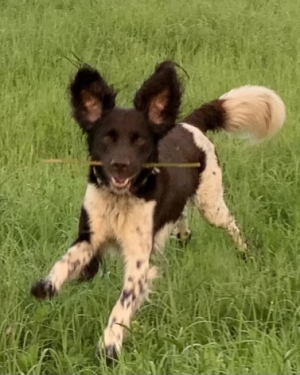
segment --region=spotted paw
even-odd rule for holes
[[[94,278],[97,273],[99,269],[99,260],[97,257],[93,257],[89,263],[84,267],[79,276],[78,281],[82,282],[84,281],[88,281]]]
[[[118,358],[118,354],[116,349],[115,346],[111,345],[105,347],[105,354],[106,362],[107,366],[111,366],[116,363],[116,362]]]
[[[102,346],[99,342],[96,349],[96,354],[99,358],[103,358],[103,356],[105,357],[106,365],[110,367],[116,364],[116,363],[118,359],[118,353],[115,346],[113,345]]]
[[[253,254],[248,250],[246,251],[239,251],[238,253],[238,257],[242,260],[246,262],[250,261],[254,259]]]
[[[32,285],[31,290],[31,295],[38,299],[52,298],[57,292],[55,288],[51,282],[47,280],[40,280],[38,281]]]
[[[183,237],[180,233],[177,233],[176,238],[178,242],[178,244],[182,247],[183,247],[187,246],[190,241],[192,236],[192,232],[186,232]]]

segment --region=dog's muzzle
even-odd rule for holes
[[[112,176],[111,179],[111,184],[112,184],[114,188],[122,190],[123,189],[128,189],[130,187],[131,183],[131,178],[119,178]]]

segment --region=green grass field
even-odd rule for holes
[[[0,328],[0,374],[300,374],[300,197],[299,99],[300,95],[300,2],[296,0],[147,0],[117,1],[113,0],[43,1],[10,0],[0,2],[0,120]],[[75,238],[81,202],[85,189],[86,167],[70,165],[45,165],[39,161],[43,158],[86,158],[84,139],[71,117],[65,88],[76,69],[64,56],[72,58],[72,51],[102,72],[106,78],[120,90],[118,104],[129,106],[135,91],[157,62],[167,58],[173,58],[188,71],[191,79],[184,78],[186,89],[182,110],[183,115],[194,107],[242,84],[261,84],[276,90],[286,103],[287,121],[282,131],[271,141],[254,147],[221,134],[209,136],[216,144],[223,169],[226,199],[253,251],[254,260],[246,263],[236,257],[236,250],[225,233],[210,226],[193,211],[191,217],[194,237],[184,250],[171,241],[158,261],[164,276],[156,281],[151,304],[145,303],[136,316],[117,368],[108,369],[103,361],[95,357],[95,346],[106,324],[110,311],[119,295],[122,279],[122,265],[118,258],[107,259],[107,271],[87,284],[68,283],[58,297],[49,302],[36,302],[29,293],[32,282],[44,275]]]

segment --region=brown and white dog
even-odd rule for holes
[[[151,281],[155,277],[156,268],[150,265],[151,255],[155,249],[162,248],[173,230],[178,231],[178,237],[189,236],[184,211],[187,201],[192,201],[210,223],[227,230],[235,243],[242,251],[246,251],[246,245],[241,237],[239,230],[223,199],[222,174],[214,146],[205,135],[207,130],[249,134],[260,141],[272,136],[282,127],[285,120],[285,105],[279,96],[269,88],[258,86],[244,86],[233,90],[195,110],[180,123],[175,123],[181,102],[182,91],[174,63],[165,60],[156,67],[155,71],[142,85],[135,95],[133,108],[127,109],[115,107],[116,94],[97,71],[88,66],[81,67],[70,84],[71,104],[74,118],[86,134],[90,159],[103,162],[103,166],[90,167],[87,187],[81,211],[78,237],[63,257],[56,262],[46,278],[37,282],[32,286],[31,293],[37,298],[52,297],[59,292],[66,281],[72,279],[90,279],[97,273],[99,261],[111,244],[118,247],[124,259],[125,267],[123,288],[119,298],[111,312],[101,345],[108,361],[117,356],[121,349],[124,333],[124,325],[129,327],[131,318],[143,301]],[[200,168],[172,168],[148,169],[142,168],[145,162],[168,162],[179,163],[200,162]]]

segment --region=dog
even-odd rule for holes
[[[263,86],[244,86],[234,89],[194,110],[179,123],[176,123],[183,91],[174,61],[163,61],[155,67],[154,71],[134,95],[133,108],[125,109],[116,106],[116,92],[104,79],[98,71],[87,65],[81,66],[69,84],[70,102],[73,117],[86,135],[88,151],[91,160],[103,162],[101,166],[89,166],[87,187],[80,213],[78,236],[65,255],[55,263],[47,277],[34,283],[30,293],[38,299],[51,298],[59,292],[66,281],[72,279],[88,280],[95,276],[101,259],[111,245],[119,247],[125,265],[123,287],[118,300],[112,310],[98,350],[103,351],[108,364],[118,358],[124,337],[124,325],[129,326],[132,317],[142,303],[157,272],[156,267],[151,265],[151,253],[162,248],[173,230],[181,241],[190,236],[185,215],[185,208],[188,202],[192,202],[210,223],[227,231],[239,249],[246,254],[247,248],[238,227],[223,198],[222,173],[214,146],[205,134],[208,130],[249,135],[259,141],[272,137],[280,130],[285,121],[285,105],[281,98],[272,90]],[[144,168],[144,164],[153,162],[200,163],[197,168]]]

